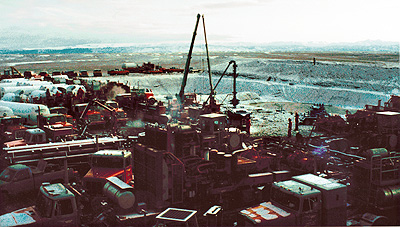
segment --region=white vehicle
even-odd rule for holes
[[[49,108],[46,106],[41,104],[21,103],[16,102],[0,101],[0,106],[5,106],[10,108],[14,113],[14,114],[19,116],[28,124],[36,125],[37,123],[37,119],[40,109],[40,114],[50,114]]]

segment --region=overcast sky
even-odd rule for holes
[[[278,42],[354,42],[367,40],[400,41],[399,19],[400,5],[400,0],[243,0],[0,0],[0,37],[10,37],[28,34],[46,37],[60,37],[66,39],[75,39],[90,40],[108,43],[116,42],[129,43],[166,42],[190,42],[194,27],[197,13],[204,14],[208,41],[213,42],[255,42],[259,43]],[[199,27],[199,35],[203,38],[202,27]]]

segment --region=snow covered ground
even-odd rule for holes
[[[284,109],[280,103],[303,103],[307,104],[322,103],[348,109],[361,109],[367,104],[376,105],[380,99],[384,103],[394,94],[399,96],[399,66],[387,65],[321,62],[314,64],[308,61],[280,60],[256,59],[243,59],[237,58],[236,62],[238,66],[237,71],[239,75],[237,82],[237,90],[240,103],[239,107],[247,108],[253,112],[253,131],[267,131],[271,135],[286,135],[287,120],[290,116],[293,120],[294,111],[307,112],[304,108],[294,108],[290,109],[286,104]],[[152,89],[158,100],[164,100],[167,95],[174,97],[179,93],[182,81],[182,74],[155,75],[141,74],[131,74],[128,76],[104,77],[100,79],[123,82],[135,86],[143,87]],[[208,73],[189,74],[185,92],[194,92],[201,94],[200,101],[205,101],[210,90],[209,86]],[[216,90],[218,102],[227,105],[232,98],[233,80],[232,76],[225,76],[219,84]],[[213,77],[213,85],[215,85],[228,64],[219,64],[212,67]],[[262,103],[274,102],[277,104],[267,106]],[[231,68],[227,70],[228,74],[232,72]],[[309,130],[303,127],[302,129]]]
[[[255,102],[285,102],[312,103],[320,103],[348,108],[362,108],[367,104],[376,104],[378,100],[387,101],[392,94],[400,95],[399,86],[399,67],[391,67],[363,64],[319,62],[315,65],[307,61],[252,59],[236,59],[238,67],[237,89],[241,101]],[[179,93],[183,74],[159,75],[130,74],[129,76],[103,77],[102,80],[110,80],[124,82],[128,82],[131,86],[135,86],[151,88],[157,96],[174,95]],[[209,94],[209,88],[208,73],[189,74],[185,92],[195,92],[201,94]],[[226,95],[231,93],[233,88],[233,80],[231,76],[225,76],[218,85],[216,91],[220,98],[225,99]],[[212,67],[214,86],[218,80],[228,64],[219,64]],[[228,69],[227,73],[231,73],[233,69]],[[228,97],[226,101],[232,99]]]

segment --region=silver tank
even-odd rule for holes
[[[133,192],[133,187],[132,187],[119,179],[115,177],[109,177],[111,178],[107,178],[107,182],[104,187],[103,190],[104,195],[119,206],[120,208],[125,209],[129,209],[133,207],[135,203],[135,196]]]
[[[369,160],[373,157],[371,156],[375,156],[378,155],[382,157],[380,158],[388,157],[389,155],[389,153],[386,148],[373,148],[375,149],[370,149],[365,151],[363,156],[367,158]]]
[[[376,198],[378,202],[379,205],[384,207],[388,206],[392,206],[397,205],[400,203],[400,185],[393,185],[391,186],[383,187],[378,189],[376,196]]]

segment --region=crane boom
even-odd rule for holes
[[[25,77],[21,74],[23,73],[18,72],[20,71],[18,70],[13,66],[10,66],[10,67],[12,71],[12,76],[14,76],[14,71],[20,75],[21,77]]]
[[[202,15],[203,26],[205,42],[206,52],[207,57],[208,71],[209,76],[210,92],[210,96],[213,96],[214,91],[212,83],[212,78],[210,62],[208,47],[208,43],[207,40],[205,24],[204,15]]]
[[[183,103],[184,99],[184,91],[187,81],[188,74],[189,70],[192,53],[196,35],[197,34],[197,30],[200,18],[200,14],[197,14],[197,19],[191,42],[191,43],[185,67],[184,72],[183,78],[180,91],[178,95],[179,102],[182,103]]]
[[[230,65],[233,64],[233,93],[233,98],[231,101],[235,109],[238,104],[239,104],[239,100],[237,98],[236,84],[236,80],[238,75],[237,74],[237,65],[235,61],[233,60],[231,60],[225,70],[222,74],[221,76],[215,85],[212,89],[213,90],[215,90],[222,79],[225,74],[226,76],[226,73]],[[204,103],[207,103],[209,99],[210,101],[212,97],[212,92],[210,95]]]
[[[111,119],[112,127],[112,131],[115,135],[116,131],[116,112],[115,108],[110,107],[100,102],[96,99],[91,99],[88,104],[83,111],[77,121],[78,121],[79,124],[81,124],[81,136],[84,135],[85,132],[88,126],[88,122],[85,122],[84,119],[85,115],[87,114],[89,110],[92,106],[97,105],[105,109],[110,112],[111,112],[111,116],[112,120]]]

